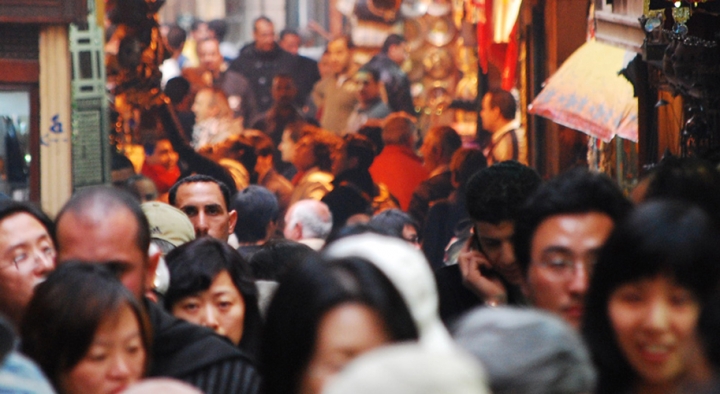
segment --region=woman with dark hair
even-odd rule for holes
[[[229,338],[231,342],[250,355],[255,355],[262,323],[258,305],[257,292],[250,267],[240,254],[226,243],[210,237],[203,237],[180,246],[167,254],[166,261],[170,272],[171,282],[165,297],[164,303],[167,310],[177,317],[199,325],[209,327],[219,334]]]
[[[118,392],[143,377],[148,364],[148,353],[150,346],[150,326],[143,309],[132,293],[123,286],[104,264],[84,264],[67,262],[49,275],[46,281],[36,287],[35,294],[28,307],[27,313],[21,327],[22,351],[36,361],[58,392],[68,394],[78,393],[86,394]]]
[[[696,330],[699,313],[718,283],[720,255],[720,237],[708,215],[697,207],[680,202],[658,201],[642,205],[614,231],[601,251],[595,267],[586,301],[583,331],[599,372],[598,393],[670,393],[675,391],[690,378],[688,373],[695,368],[688,355],[698,348]]]
[[[418,332],[410,313],[401,296],[387,277],[377,268],[361,258],[346,258],[328,261],[311,258],[292,268],[279,287],[269,307],[259,359],[261,372],[264,378],[264,393],[269,394],[314,394],[320,392],[327,379],[338,372],[352,359],[366,351],[390,342],[417,340]]]

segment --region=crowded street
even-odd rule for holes
[[[0,393],[461,394],[665,394],[720,393],[720,1],[610,0],[85,0],[0,0]]]

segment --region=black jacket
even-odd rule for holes
[[[393,112],[403,111],[411,115],[416,115],[415,110],[410,91],[410,83],[408,77],[397,64],[384,53],[379,53],[373,57],[370,61],[361,67],[361,70],[376,70],[380,76],[380,80],[384,83],[388,98],[388,105]]]
[[[206,328],[195,325],[174,317],[153,302],[145,300],[150,322],[153,332],[153,343],[149,376],[160,377],[170,377],[183,381],[201,389],[205,393],[234,393],[255,394],[259,392],[260,378],[250,359],[228,341]]]
[[[271,51],[263,52],[257,50],[254,42],[246,45],[240,50],[239,55],[230,65],[229,69],[233,71],[241,73],[248,81],[255,95],[258,112],[261,113],[266,111],[272,106],[273,102],[271,91],[272,81],[275,76],[280,73],[284,73],[293,76],[296,60],[291,54],[283,50],[277,45]]]

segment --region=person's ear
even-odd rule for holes
[[[237,211],[233,210],[229,212],[228,225],[228,233],[233,233],[237,222]]]
[[[292,234],[295,240],[299,240],[302,239],[302,224],[298,222],[292,228]]]
[[[154,283],[155,281],[157,268],[162,255],[161,249],[153,244],[151,244],[149,252],[148,261],[146,269],[145,278],[144,288],[146,292],[150,292],[154,287]]]

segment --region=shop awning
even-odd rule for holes
[[[593,41],[584,44],[570,56],[549,80],[544,88],[528,108],[530,113],[545,117],[557,123],[608,142],[616,135],[637,142],[638,130],[638,109],[637,100],[633,95],[633,87],[629,81],[618,74],[634,56],[625,50]]]

